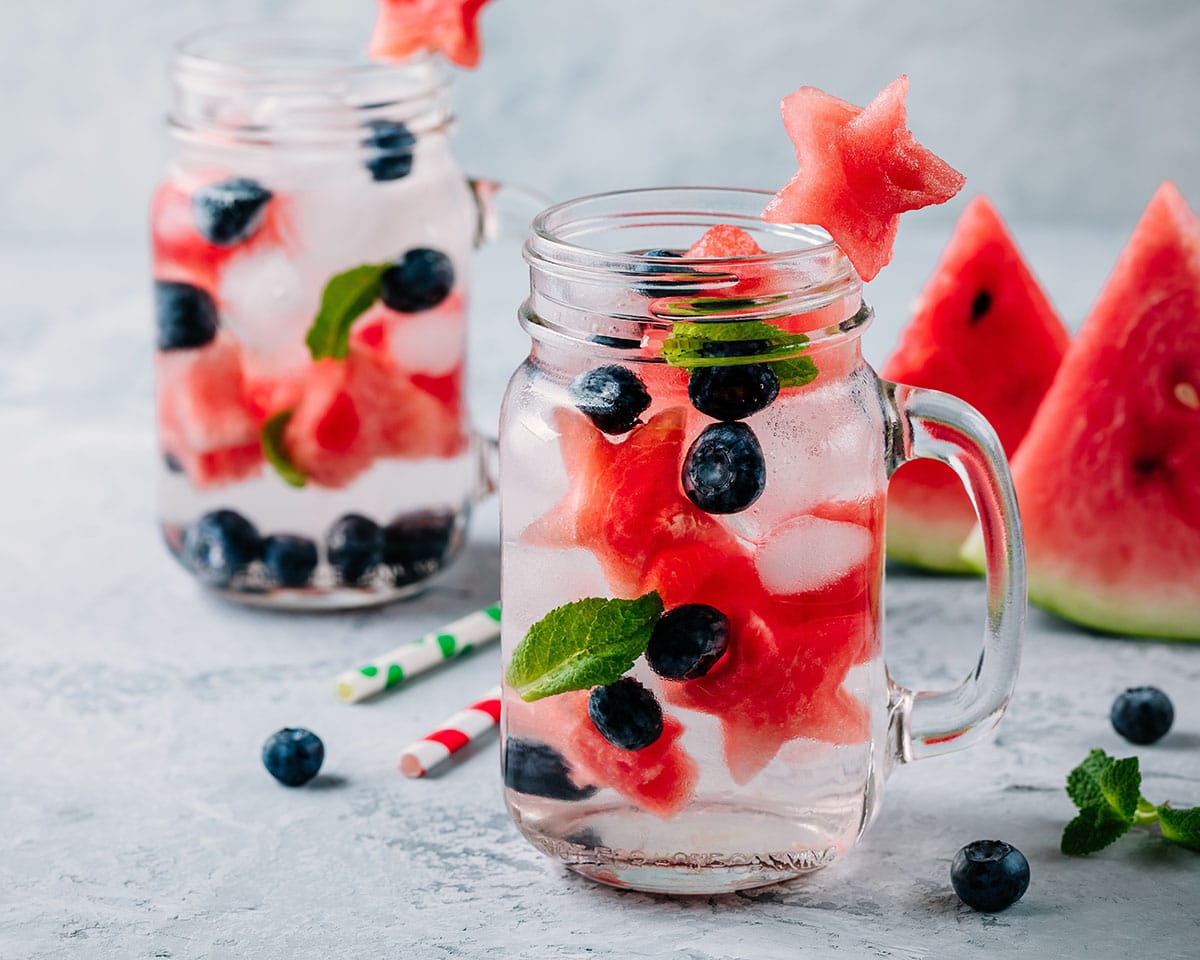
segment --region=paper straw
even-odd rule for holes
[[[495,640],[500,636],[500,608],[497,604],[466,616],[413,642],[397,648],[356,669],[343,672],[336,680],[336,693],[344,702],[358,702],[391,688],[444,662],[455,658],[477,647]]]
[[[438,729],[411,745],[401,753],[399,768],[404,775],[411,778],[419,778],[498,725],[500,718],[501,705],[500,701],[501,689],[498,685],[487,692],[483,698],[468,708],[453,715]]]

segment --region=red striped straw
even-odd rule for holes
[[[501,707],[501,688],[497,686],[490,690],[477,702],[450,717],[441,727],[408,747],[401,754],[399,769],[407,777],[420,778],[469,744],[487,733],[499,724]]]

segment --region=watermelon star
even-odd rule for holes
[[[906,126],[905,97],[910,83],[904,74],[885,88],[866,108],[860,108],[812,87],[800,87],[780,104],[786,129],[795,147],[800,170],[774,197],[762,214],[768,222],[817,224],[826,229],[850,260],[864,281],[872,280],[890,260],[900,213],[947,201],[963,187],[966,178],[916,140]]]
[[[380,9],[371,40],[369,55],[377,59],[401,61],[421,51],[440,52],[457,65],[464,67],[474,67],[479,63],[480,51],[477,17],[488,0],[380,0]]]

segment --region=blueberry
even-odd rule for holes
[[[391,570],[394,586],[400,586],[423,580],[442,568],[451,550],[453,537],[456,531],[456,518],[452,512],[423,511],[398,518],[383,529],[382,562]]]
[[[671,296],[697,296],[701,290],[694,286],[686,286],[686,280],[677,275],[683,274],[689,277],[695,272],[689,267],[684,266],[676,267],[665,264],[640,261],[633,266],[634,273],[648,277],[645,281],[634,286],[634,292],[650,299]],[[676,250],[660,248],[647,251],[640,255],[646,258],[669,259],[683,259],[683,254]]]
[[[338,519],[330,529],[326,538],[326,555],[330,564],[337,572],[340,582],[347,585],[356,585],[362,582],[377,566],[382,558],[383,533],[379,526],[369,519],[357,514],[347,514]]]
[[[318,553],[316,544],[308,538],[284,534],[268,536],[263,542],[263,559],[267,570],[273,581],[281,587],[298,588],[306,586],[310,583],[318,562]]]
[[[589,697],[588,712],[594,726],[608,742],[624,750],[634,751],[642,749],[656,742],[663,732],[663,716],[661,708],[651,692],[633,677],[623,677],[614,683],[594,688]]]
[[[617,349],[639,349],[641,346],[641,341],[630,338],[624,338],[598,334],[594,334],[589,338],[591,342],[607,347]]]
[[[192,197],[192,215],[197,231],[210,242],[222,246],[229,246],[245,240],[260,227],[265,217],[266,207],[273,194],[255,180],[238,177],[207,185],[198,189]]]
[[[312,732],[302,728],[283,728],[267,738],[262,749],[262,761],[269,773],[278,781],[288,786],[299,786],[311,780],[320,770],[324,757],[324,747],[320,738]]]
[[[381,280],[381,298],[388,307],[399,312],[414,313],[433,308],[445,300],[453,288],[455,277],[454,269],[450,258],[442,252],[427,248],[414,248],[407,252],[384,271]]]
[[[1169,731],[1174,719],[1174,711],[1172,703],[1165,693],[1158,688],[1146,686],[1127,689],[1117,697],[1111,708],[1110,718],[1115,731],[1129,741],[1136,744],[1150,744],[1156,742]]]
[[[1030,868],[1025,856],[1017,849],[1004,842],[989,840],[979,840],[968,844],[958,851],[951,866],[951,882],[956,893],[965,904],[978,911],[992,913],[1004,910],[1019,900],[1027,890],[1030,879]]]
[[[731,625],[725,614],[713,607],[702,604],[686,604],[668,611],[655,626],[645,652],[646,661],[654,672],[664,678],[674,680],[693,679],[705,675],[720,658],[728,647]]]
[[[375,119],[367,124],[371,132],[362,144],[369,149],[366,166],[374,180],[378,182],[392,181],[406,177],[412,171],[416,138],[404,123]]]
[[[169,452],[165,452],[162,458],[164,467],[168,472],[176,474],[181,474],[185,472],[185,468],[177,456]]]
[[[609,365],[591,369],[577,376],[569,386],[569,395],[576,408],[588,417],[598,429],[607,434],[619,435],[627,432],[640,422],[638,418],[650,405],[651,397],[642,381],[631,369],[618,365]]]
[[[727,366],[701,367],[691,373],[688,388],[689,398],[697,410],[718,420],[740,420],[768,406],[779,393],[779,379],[769,365],[761,363],[747,363]]]
[[[218,326],[218,312],[212,297],[202,289],[187,283],[171,281],[155,281],[155,301],[158,350],[165,351],[196,348],[208,344],[216,337]]]
[[[214,587],[225,587],[262,555],[262,542],[256,529],[248,520],[233,510],[221,509],[205,514],[185,532],[182,546],[184,563],[203,583]]]
[[[711,514],[730,514],[746,509],[758,499],[765,487],[766,469],[762,450],[752,430],[743,423],[719,423],[708,426],[690,446],[685,458],[682,475],[682,483],[685,494],[697,507]]]
[[[578,786],[571,780],[569,768],[564,757],[548,745],[509,737],[506,741],[502,759],[502,771],[504,782],[509,788],[522,793],[565,801],[577,801],[589,798],[597,792],[597,787],[589,785]]]

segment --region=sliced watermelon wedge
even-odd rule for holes
[[[1200,640],[1200,224],[1175,186],[1168,181],[1153,196],[1040,407],[1012,465],[1023,520],[1031,600],[1065,618],[1103,631],[1176,639]],[[982,566],[982,539],[976,532],[964,552],[976,567]]]
[[[883,368],[883,376],[897,382],[945,391],[968,401],[993,424],[1010,459],[1014,455],[1051,383],[1069,343],[1069,334],[991,203],[981,194],[968,203],[934,272],[917,300],[912,318],[901,337],[900,344]],[[960,546],[975,524],[975,511],[959,479],[949,467],[933,461],[916,461],[899,469],[888,490],[888,554],[918,567],[945,572],[967,572],[971,569],[960,556]]]
[[[480,51],[477,18],[488,0],[380,0],[379,13],[372,36],[369,53],[372,58],[397,61],[404,60],[422,51],[440,52],[459,66],[474,67],[479,63]]]
[[[947,201],[963,187],[964,177],[917,141],[907,128],[905,100],[908,88],[908,76],[901,76],[884,89],[867,108],[859,108],[813,87],[801,87],[781,103],[785,126],[796,150],[800,169],[767,206],[762,216],[768,221],[816,224],[826,229],[846,254],[864,281],[872,280],[890,260],[900,213]]]

